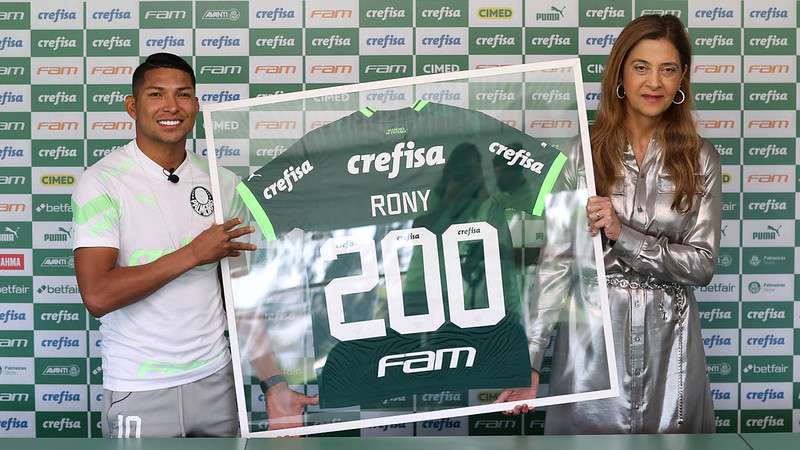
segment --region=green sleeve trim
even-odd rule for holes
[[[426,107],[429,102],[425,100],[419,100],[413,105],[413,109],[418,112],[419,112]]]
[[[558,177],[562,170],[567,158],[563,153],[559,153],[557,157],[556,157],[547,173],[541,187],[532,211],[532,215],[541,216],[544,208],[545,198],[551,191]]]
[[[374,110],[371,108],[367,106],[362,108],[358,111],[360,112],[365,116],[368,118],[369,118],[374,114]]]
[[[276,237],[273,226],[267,215],[256,198],[247,186],[242,182],[240,182],[235,189],[253,216],[258,226],[265,237],[269,241],[276,240]]]

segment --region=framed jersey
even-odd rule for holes
[[[535,407],[616,396],[617,386],[600,243],[587,232],[583,210],[587,196],[594,193],[588,142],[588,127],[578,60],[564,60],[336,86],[204,106],[204,123],[208,148],[221,149],[235,145],[248,151],[249,165],[235,191],[246,206],[258,251],[223,261],[223,281],[243,436],[257,437],[356,432],[391,426],[400,430],[444,420],[465,421],[524,405]],[[597,384],[577,392],[550,392],[547,388],[550,337],[559,326],[581,327],[603,337],[606,345],[585,358],[598,370]],[[219,165],[227,165],[221,151],[208,152],[213,180]]]

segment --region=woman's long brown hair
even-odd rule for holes
[[[685,28],[678,18],[670,15],[645,15],[630,22],[620,33],[609,55],[601,85],[601,97],[596,120],[591,130],[591,143],[595,178],[598,195],[607,196],[615,183],[622,175],[623,151],[627,143],[624,124],[625,111],[623,101],[616,96],[616,86],[622,79],[623,65],[631,49],[644,39],[666,39],[677,49],[684,74],[680,86],[685,95],[685,101],[679,105],[673,103],[663,114],[661,122],[654,137],[663,150],[663,164],[674,183],[676,192],[671,208],[684,213],[692,208],[698,181],[694,176],[698,171],[698,158],[700,142],[692,114],[693,100],[690,87],[691,47]]]

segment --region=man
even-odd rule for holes
[[[255,249],[254,245],[233,240],[255,231],[236,216],[244,211],[233,194],[237,179],[229,170],[219,170],[225,223],[215,225],[207,161],[185,150],[187,134],[192,130],[198,110],[193,69],[180,57],[162,52],[150,56],[133,73],[132,94],[125,99],[126,112],[135,120],[136,139],[86,170],[72,196],[73,207],[75,270],[83,301],[90,313],[100,318],[101,347],[104,382],[104,398],[101,423],[106,437],[233,436],[239,431],[229,343],[224,335],[225,324],[220,283],[217,274],[219,259]],[[264,386],[282,399],[273,404],[273,414],[294,415],[313,400],[289,390],[274,363],[257,371],[267,375]]]

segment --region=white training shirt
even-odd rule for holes
[[[190,152],[175,173],[180,179],[177,184],[169,182],[161,167],[140,151],[135,140],[97,162],[82,175],[72,196],[74,238],[72,247],[112,247],[120,250],[116,265],[123,267],[146,264],[185,245],[214,222],[208,166],[205,159]],[[101,346],[104,388],[115,391],[140,391],[166,388],[191,382],[205,377],[224,367],[230,359],[220,287],[217,275],[217,263],[196,267],[163,286],[149,296],[100,318]],[[241,215],[234,189],[238,179],[232,172],[220,168],[225,220]]]

